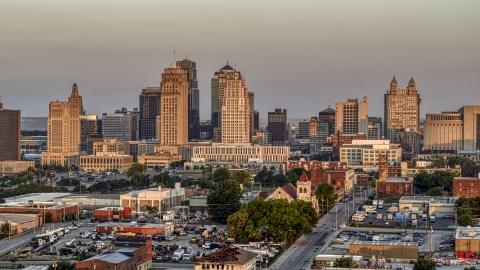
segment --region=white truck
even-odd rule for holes
[[[435,223],[435,216],[430,216],[430,223]]]
[[[187,261],[192,260],[194,253],[193,255],[193,251],[189,251],[191,252],[184,253],[182,257],[182,260]]]
[[[384,201],[383,200],[379,200],[378,203],[377,209],[378,208],[379,209],[383,209],[384,203]]]
[[[394,206],[390,207],[387,211],[389,213],[394,213],[398,212],[398,207]]]
[[[176,261],[177,262],[181,260],[182,259],[185,252],[186,251],[182,248],[178,248],[174,253],[172,257],[172,261]]]
[[[355,214],[355,215],[352,216],[352,221],[361,222],[365,219],[364,216]]]
[[[377,218],[375,219],[379,220],[382,220],[382,214],[377,214]]]
[[[393,214],[388,214],[387,219],[389,220],[393,220]]]
[[[372,204],[375,208],[376,206],[377,208],[378,202],[377,200],[373,200]]]

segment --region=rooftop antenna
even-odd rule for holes
[[[330,97],[329,99],[328,108],[330,108]]]
[[[186,59],[188,59],[188,56],[186,52],[185,60]]]
[[[174,67],[176,67],[175,54],[175,48],[174,51]]]

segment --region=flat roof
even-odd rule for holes
[[[456,231],[455,239],[479,239],[480,241],[480,227],[474,227],[466,226],[468,227],[457,226]]]
[[[454,177],[453,181],[454,180],[473,180],[471,181],[476,180],[476,181],[480,180],[479,178],[475,177]]]
[[[410,242],[392,241],[386,242],[380,241],[382,242],[364,241],[357,240],[350,243],[351,244],[367,245],[384,246],[417,246],[417,243],[415,242]]]
[[[103,211],[110,210],[124,210],[124,208],[122,207],[102,207],[104,208],[96,209],[97,210],[105,210]]]
[[[31,194],[27,194],[6,198],[5,197],[5,202],[27,202],[31,200],[32,201],[49,202],[53,202],[53,199],[59,197],[70,195],[73,193],[29,193]]]
[[[0,213],[0,223],[2,223],[2,224],[6,222],[10,219],[12,223],[15,223],[20,224],[26,222],[32,221],[33,220],[37,220],[37,215],[35,214],[16,214],[4,213]]]
[[[72,194],[68,193],[67,195],[61,196],[56,197],[59,198],[82,198],[86,199],[90,198],[105,199],[118,199],[120,198],[120,194]]]
[[[432,196],[402,196],[399,201],[399,203],[402,203],[402,201],[413,201],[422,202],[441,203],[449,203],[453,204],[456,202],[457,198],[453,197]]]
[[[129,256],[128,256],[118,252],[112,252],[114,253],[109,253],[101,255],[94,256],[85,260],[85,261],[94,260],[99,260],[108,262],[113,263],[119,263],[121,262],[129,259],[133,257]]]
[[[413,178],[409,177],[401,177],[397,178],[388,178],[386,182],[397,183],[401,182],[405,182],[409,183],[413,182]]]
[[[148,228],[164,228],[169,226],[173,226],[173,224],[161,223],[129,223],[111,222],[108,222],[104,223],[100,223],[95,226],[100,227],[117,227],[115,226],[124,227],[134,227],[139,228],[137,227]]]

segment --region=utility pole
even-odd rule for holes
[[[335,206],[336,212],[336,230],[334,231],[338,231],[338,209],[337,205]]]

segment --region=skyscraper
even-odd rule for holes
[[[335,110],[329,107],[331,106],[329,105],[330,106],[326,109],[320,112],[319,113],[319,120],[321,121],[328,122],[330,127],[329,136],[333,135],[335,132]]]
[[[274,112],[268,112],[268,122],[267,131],[272,134],[272,145],[285,145],[288,140],[287,125],[287,109],[276,108]]]
[[[250,126],[249,127],[250,137],[254,136],[255,134],[255,130],[254,126],[255,122],[254,116],[255,118],[254,101],[254,92],[248,92],[249,111],[249,122]],[[251,138],[250,141],[251,143]]]
[[[139,122],[139,134],[140,140],[148,140],[156,138],[156,133],[157,129],[156,124],[156,119],[160,114],[161,106],[160,87],[148,87],[142,90],[140,97],[139,103],[140,107]]]
[[[350,99],[346,102],[336,102],[335,117],[335,131],[343,132],[343,134],[353,134],[362,133],[366,135],[368,134],[368,100],[366,95],[361,102],[356,99]]]
[[[377,140],[382,139],[382,118],[380,117],[368,117],[368,130],[367,139],[372,140]]]
[[[102,133],[104,138],[115,138],[118,140],[125,142],[134,141],[138,141],[138,121],[139,115],[138,108],[133,108],[133,110],[129,112],[126,108],[122,108],[122,110],[117,110],[113,113],[108,115],[103,113],[102,120]]]
[[[310,123],[309,128],[310,126],[310,154],[315,155],[317,155],[321,153],[321,148],[326,142],[327,144],[327,138],[329,135],[330,130],[330,126],[331,126],[329,122],[324,120],[324,119],[321,120],[317,117],[311,117]]]
[[[46,165],[73,166],[79,166],[80,128],[80,115],[82,112],[81,96],[78,95],[78,90],[75,83],[72,88],[72,93],[67,102],[51,102],[49,106],[49,114],[47,130],[48,131],[47,152],[42,152],[42,164]]]
[[[188,87],[187,74],[183,68],[175,67],[165,68],[162,78],[160,90],[161,90],[161,116],[157,118],[160,126],[159,133],[157,137],[162,145],[168,146],[177,145],[186,145],[188,142]]]
[[[98,134],[98,120],[96,115],[80,115],[80,125],[81,133],[80,131],[81,136],[80,149],[81,154],[85,155],[87,152],[87,141],[91,136],[92,135]]]
[[[213,77],[211,80],[211,112],[212,114],[211,119],[213,128],[221,127],[222,122],[221,119],[221,115],[222,105],[226,83],[227,79],[236,77],[238,72],[235,69],[228,65],[228,61],[227,64],[223,67],[217,72],[215,72]]]
[[[190,60],[185,57],[185,59],[176,62],[177,66],[184,69],[187,73],[188,89],[188,141],[196,140],[200,140],[200,117],[199,111],[200,107],[199,102],[199,91],[198,86],[197,75],[196,62]]]
[[[221,117],[222,143],[247,143],[251,142],[251,131],[250,118],[253,118],[253,112],[250,108],[250,96],[245,82],[240,73],[235,72],[235,76],[230,75],[228,79],[226,79],[225,87],[223,91],[223,96],[221,112]]]
[[[8,110],[3,108],[3,105],[0,101],[0,161],[17,161],[21,159],[20,146],[21,132],[20,134],[21,126],[21,110]]]
[[[464,105],[459,111],[459,113],[463,114],[463,150],[478,151],[480,150],[480,105]]]
[[[419,132],[419,125],[420,105],[421,101],[420,96],[417,91],[415,81],[411,77],[407,88],[400,88],[394,76],[391,82],[389,91],[384,96],[384,136],[393,143],[396,143],[398,139],[398,135],[399,131],[410,131]]]

